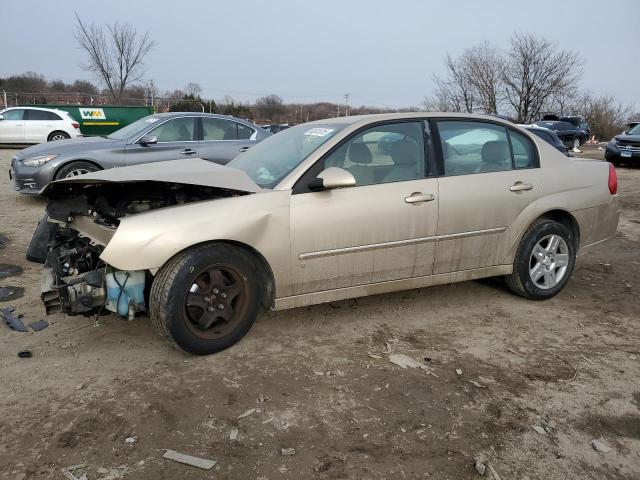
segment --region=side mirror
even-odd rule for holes
[[[356,181],[354,176],[349,172],[341,168],[335,167],[329,167],[324,170],[314,179],[308,185],[311,190],[316,191],[329,190],[338,188],[342,188],[356,186]]]
[[[158,142],[157,136],[153,135],[145,135],[140,139],[138,143],[144,146],[148,146],[150,145],[157,144]]]

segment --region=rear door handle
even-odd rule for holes
[[[252,147],[249,146],[245,146],[240,148],[240,152],[245,152],[250,148]]]
[[[405,202],[411,204],[417,204],[425,202],[433,201],[435,199],[435,195],[431,194],[423,194],[420,192],[414,192],[409,196],[405,198]]]
[[[188,148],[181,151],[180,153],[184,155],[192,155],[196,153],[196,151]]]
[[[510,191],[514,192],[518,192],[532,190],[534,185],[528,184],[523,183],[519,181],[515,183],[510,187]]]

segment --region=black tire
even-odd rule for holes
[[[55,180],[61,179],[68,178],[82,174],[97,171],[99,170],[99,167],[89,162],[83,161],[73,161],[62,166],[58,171],[55,176]]]
[[[515,294],[533,300],[545,300],[551,298],[560,292],[569,280],[575,266],[576,248],[576,239],[574,233],[564,225],[553,220],[542,218],[533,223],[523,237],[516,253],[513,266],[513,273],[505,277],[507,287]],[[534,281],[530,272],[534,258],[532,258],[534,247],[553,235],[557,235],[565,242],[567,259],[568,263],[558,283],[552,287],[543,287]],[[556,263],[550,263],[549,268],[553,267]],[[559,270],[554,270],[554,277]]]
[[[260,264],[248,251],[223,243],[200,245],[177,255],[165,264],[158,272],[153,282],[150,294],[150,313],[154,329],[182,349],[195,355],[205,355],[219,352],[237,343],[251,328],[260,310],[261,286]],[[221,292],[214,292],[214,286],[218,284],[212,281],[208,284],[206,278],[211,280],[210,271],[220,271],[229,285],[220,288]],[[208,327],[199,323],[201,319],[229,313],[231,317],[228,321],[218,318]],[[203,307],[188,303],[193,296],[201,296],[200,301],[205,300],[202,304],[216,311],[207,313]],[[233,285],[237,285],[241,292],[231,300],[222,300],[226,287],[230,297]],[[218,302],[228,302],[225,313],[224,309],[217,310]]]
[[[55,131],[51,133],[50,133],[47,139],[48,142],[60,140],[69,139],[71,138],[70,135],[63,131]]]
[[[614,156],[607,160],[615,166],[613,167],[618,167],[621,165],[620,158]]]

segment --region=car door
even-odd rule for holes
[[[508,243],[509,230],[520,213],[539,197],[541,190],[539,164],[535,147],[527,137],[501,124],[480,121],[456,120],[434,121],[439,136],[442,155],[441,174],[439,181],[439,220],[434,273],[446,273],[498,265],[510,247]]]
[[[200,156],[204,159],[224,165],[256,143],[257,132],[253,128],[232,120],[214,117],[202,117],[202,139],[199,144]]]
[[[3,112],[3,120],[0,121],[0,143],[25,143],[25,123],[23,119],[24,113],[24,109],[10,109]]]
[[[324,157],[297,184],[291,199],[290,222],[293,282],[293,294],[302,294],[428,275],[432,273],[438,214],[438,179],[427,177],[428,168],[433,159],[432,148],[425,148],[425,138],[430,146],[428,133],[424,129],[426,123],[419,121],[382,124],[357,132]],[[356,186],[328,191],[310,191],[305,185],[318,173],[327,167],[340,167],[352,173],[356,180]],[[387,144],[379,140],[390,134],[399,134],[401,139]]]
[[[48,136],[54,129],[56,124],[51,118],[48,111],[34,109],[25,109],[24,117],[23,117],[25,124],[25,143],[42,143],[48,141]]]
[[[125,147],[125,165],[131,165],[154,162],[198,157],[197,125],[195,116],[180,116],[164,121],[136,140]],[[158,143],[143,143],[143,138],[156,137]]]

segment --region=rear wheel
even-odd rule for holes
[[[226,349],[240,340],[248,331],[256,319],[260,306],[259,264],[251,254],[241,249],[225,244],[210,244],[193,248],[178,255],[161,268],[153,282],[150,297],[150,311],[153,324],[157,332],[171,340],[185,351],[200,355],[210,354]]]
[[[70,135],[65,132],[61,131],[53,131],[48,137],[47,141],[54,141],[61,140],[70,139]]]
[[[71,178],[81,175],[99,170],[97,166],[91,163],[83,161],[74,161],[76,162],[71,162],[62,166],[56,174],[55,179],[58,180],[58,179]]]
[[[575,264],[575,238],[571,231],[563,224],[549,219],[540,219],[533,224],[523,238],[519,246],[514,260],[513,273],[505,277],[507,285],[512,292],[523,297],[535,300],[543,300],[553,297],[563,289],[571,275]]]

